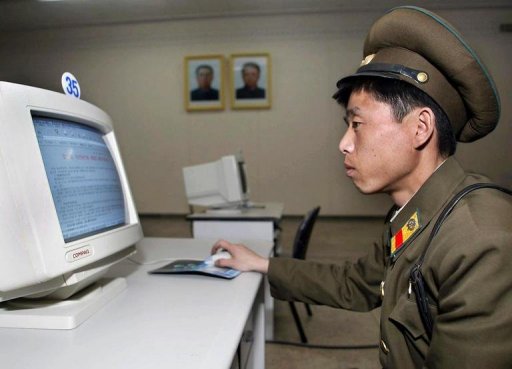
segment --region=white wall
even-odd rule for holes
[[[0,35],[0,80],[23,83],[61,91],[60,75],[69,70],[80,80],[82,98],[99,106],[112,115],[139,213],[186,213],[188,209],[184,194],[181,167],[212,160],[242,149],[247,163],[253,201],[284,201],[286,214],[301,214],[317,204],[322,205],[322,215],[382,215],[390,204],[385,196],[361,196],[344,175],[343,160],[337,149],[339,139],[344,131],[343,112],[331,98],[338,78],[354,71],[360,62],[363,42],[367,30],[380,13],[334,13],[209,19],[11,33]],[[509,105],[512,96],[511,49],[511,33],[499,33],[499,24],[511,19],[512,11],[473,11],[439,12],[459,28],[493,73],[501,95],[503,112],[501,122],[495,132],[479,142],[460,146],[459,159],[466,167],[486,173],[498,182],[512,186],[511,109]],[[190,55],[219,54],[228,55],[242,52],[269,52],[272,58],[273,101],[271,110],[233,111],[228,108],[221,112],[185,112],[183,98],[184,83],[183,58]]]

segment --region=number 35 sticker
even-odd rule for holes
[[[80,87],[77,79],[71,73],[67,72],[65,72],[62,76],[61,81],[63,89],[66,95],[72,96],[76,98],[80,98],[81,90],[80,92]]]

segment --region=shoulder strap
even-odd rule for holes
[[[431,340],[433,329],[433,319],[428,304],[429,304],[424,281],[421,271],[421,267],[423,263],[429,247],[433,239],[438,232],[442,224],[462,198],[473,191],[483,188],[489,188],[498,190],[510,195],[512,195],[512,191],[511,190],[492,183],[476,183],[466,187],[454,196],[444,208],[438,218],[427,241],[427,244],[422,253],[410,271],[409,288],[413,290],[415,295],[420,315],[428,336]]]

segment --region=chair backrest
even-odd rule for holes
[[[312,232],[314,225],[320,210],[320,206],[317,206],[308,212],[305,216],[298,228],[294,240],[292,257],[298,259],[305,259],[309,242]]]

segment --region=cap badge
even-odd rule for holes
[[[399,251],[406,242],[420,227],[419,217],[419,213],[417,210],[407,221],[401,228],[391,239],[391,255],[393,255]]]
[[[363,66],[368,64],[372,61],[375,56],[375,54],[370,54],[366,56],[362,61],[360,66]]]
[[[419,72],[416,77],[416,78],[420,83],[424,83],[428,81],[429,77],[427,73],[425,72]]]

